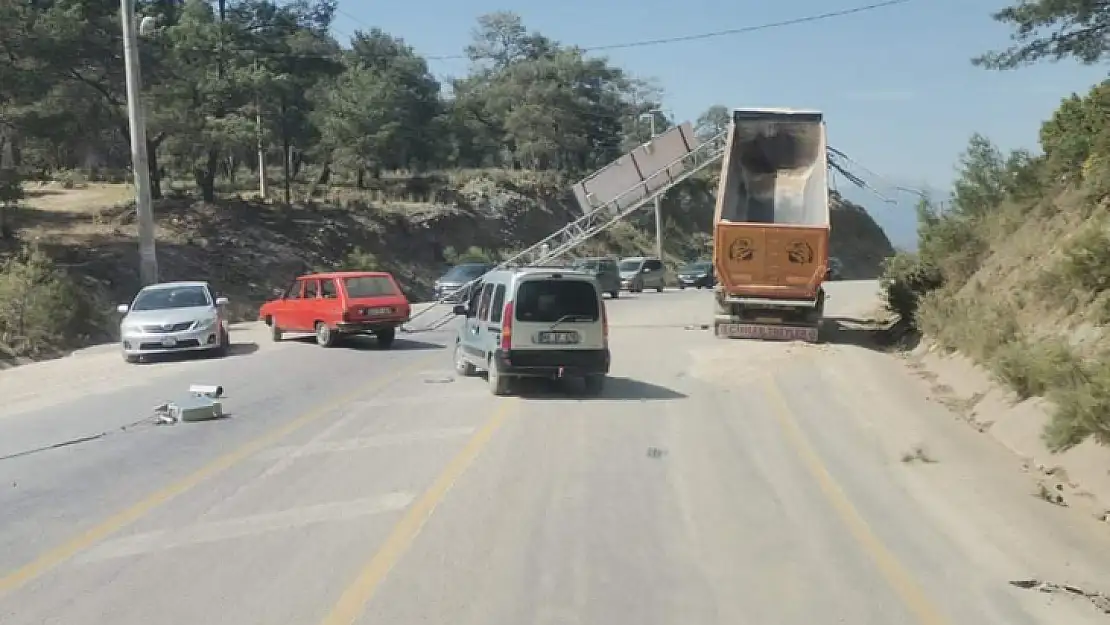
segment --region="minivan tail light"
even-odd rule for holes
[[[502,314],[500,341],[500,350],[507,351],[511,348],[512,336],[512,330],[513,304],[511,301],[505,303]]]
[[[608,345],[609,332],[609,328],[607,316],[607,310],[604,302],[601,302],[601,312],[603,328],[603,340],[606,346]]]

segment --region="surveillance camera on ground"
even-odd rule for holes
[[[208,397],[213,399],[220,398],[223,394],[224,390],[222,386],[216,385],[190,385],[189,392],[194,395]]]

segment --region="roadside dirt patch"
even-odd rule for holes
[[[949,408],[979,432],[992,436],[1021,459],[1023,468],[1034,478],[1030,494],[1054,505],[1077,508],[1103,521],[1110,521],[1110,449],[1089,440],[1063,453],[1051,453],[1043,438],[1044,427],[1050,420],[1053,406],[1041,397],[1021,401],[1007,388],[992,379],[988,373],[961,355],[944,353],[933,344],[926,342],[904,356],[908,366],[931,388],[933,400]]]

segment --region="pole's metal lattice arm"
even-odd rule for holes
[[[492,271],[513,267],[539,266],[564,254],[604,231],[662,195],[675,186],[721,159],[724,154],[729,133],[727,129],[701,143],[687,154],[672,162],[597,208],[585,214],[561,229],[497,265]],[[453,315],[453,312],[430,324],[427,329],[437,328]],[[456,292],[466,292],[469,287],[483,279],[484,275],[460,287]],[[636,194],[643,194],[639,199],[622,208],[622,201]],[[453,293],[436,300],[435,304],[443,304],[455,299]],[[434,304],[413,315],[410,321],[434,309]],[[681,171],[676,175],[672,173],[676,166],[681,166]],[[408,333],[415,330],[404,328]]]

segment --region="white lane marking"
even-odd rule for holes
[[[308,447],[320,443],[355,419],[361,416],[361,412],[353,406],[340,418],[314,436],[306,443],[296,447]],[[286,453],[281,455],[280,459],[255,479],[245,484],[240,490],[244,489],[251,485],[260,483],[264,480],[275,476],[290,467],[295,459],[293,455]],[[270,456],[269,452],[261,452],[258,457]]]
[[[343,520],[402,510],[414,500],[413,493],[399,492],[372,498],[322,504],[269,513],[248,516],[222,521],[199,524],[178,529],[169,529],[128,536],[101,544],[77,559],[77,563],[87,563],[162,551],[189,545],[202,544],[252,536],[267,532],[278,531],[331,521]]]
[[[260,458],[271,459],[276,456],[280,456],[286,461],[291,461],[308,455],[368,449],[425,441],[442,440],[470,435],[476,429],[472,427],[456,427],[454,428],[428,429],[394,434],[388,434],[337,441],[318,441],[303,445],[277,447],[260,454]]]

